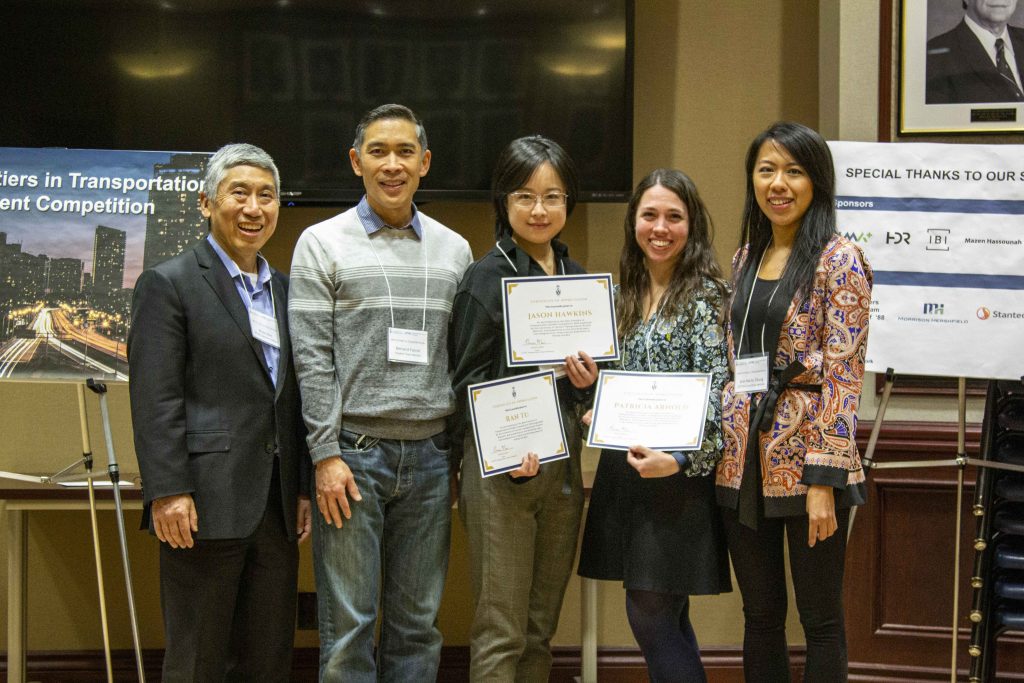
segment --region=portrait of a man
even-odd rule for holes
[[[1020,77],[1024,69],[1024,29],[1010,24],[1018,5],[1017,0],[961,0],[962,15],[954,27],[931,38],[927,44],[925,104],[995,103],[1024,101],[1024,86]],[[950,14],[950,8],[945,7],[956,0],[930,0],[929,5],[929,26],[934,24],[932,14]]]

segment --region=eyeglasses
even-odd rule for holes
[[[507,195],[514,206],[524,209],[532,209],[539,200],[544,208],[556,208],[565,207],[568,195],[564,193],[552,192],[542,195],[538,195],[528,192],[514,192]]]

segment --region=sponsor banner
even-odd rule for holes
[[[868,350],[867,370],[881,373],[891,366],[899,373],[957,377],[1019,379],[1024,373],[1024,354],[1019,353],[1020,340],[1024,338],[1024,166],[1021,146],[831,142],[837,177],[837,207],[839,231],[863,248],[875,272]]]
[[[208,153],[9,148],[0,148],[0,379],[78,381],[87,378],[119,381],[129,379],[125,343],[129,329],[132,288],[141,270],[171,257],[206,235],[207,228],[197,206]]]

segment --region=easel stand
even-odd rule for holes
[[[100,545],[94,479],[97,475],[93,471],[93,458],[83,385],[76,384],[83,457],[49,476],[29,475],[11,472],[0,472],[0,477],[21,481],[48,484],[85,480],[87,488],[98,589],[107,681],[114,683],[103,567]],[[120,475],[112,440],[112,434],[106,400],[106,386],[89,378],[85,386],[98,395],[108,456],[108,473],[112,486],[120,543],[137,668],[140,683],[145,683],[144,672],[125,531],[123,509],[120,487]],[[22,626],[8,634],[15,636],[12,647],[21,655],[8,658],[8,680],[24,680],[26,669],[24,636],[25,606],[20,595],[9,597],[9,616],[11,621]],[[21,575],[24,568],[12,566],[8,569]],[[25,556],[25,539],[22,538],[21,558]],[[79,468],[84,468],[85,474],[75,474]]]
[[[96,563],[98,590],[102,630],[107,677],[109,683],[113,682],[112,662],[108,620],[105,598],[104,573],[102,567],[102,559],[100,547],[95,492],[93,482],[93,461],[83,385],[76,385],[82,441],[82,448],[83,456],[80,461],[56,473],[50,480],[54,480],[77,467],[79,463],[83,465],[88,476],[87,483],[95,565]]]
[[[891,367],[886,370],[882,397],[865,454],[862,460],[864,469],[909,469],[943,467],[957,467],[957,485],[954,557],[954,574],[952,590],[952,622],[951,665],[950,682],[957,683],[957,663],[960,565],[961,545],[962,507],[965,469],[969,465],[984,468],[995,468],[1020,472],[1024,472],[1023,466],[966,457],[966,377],[958,378],[958,442],[956,458],[921,461],[903,461],[879,463],[872,459],[895,378],[895,372]],[[856,508],[851,511],[850,524],[851,530],[855,515]]]
[[[107,387],[104,383],[98,382],[90,378],[85,385],[98,396],[100,406],[106,446],[108,454],[108,473],[112,486],[116,512],[116,516],[132,634],[138,676],[140,683],[145,683],[144,667],[139,634],[137,612],[135,604],[125,529],[123,507],[120,489],[120,474],[113,443],[109,415],[106,398]],[[95,506],[91,492],[92,488],[90,479],[90,502],[92,514],[95,518]],[[108,643],[108,672],[110,672],[109,645]],[[97,566],[99,570],[99,551],[97,546]]]

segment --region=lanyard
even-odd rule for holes
[[[650,342],[653,332],[656,327],[658,321],[661,317],[661,313],[664,307],[666,300],[665,293],[663,293],[656,313],[651,322],[645,337],[645,348],[647,359],[647,369],[650,373],[655,371],[651,361],[650,346]]]
[[[496,241],[495,246],[509,263],[515,273],[518,274],[518,270],[513,262],[510,258],[508,254],[503,250],[498,242]],[[565,268],[564,263],[560,258],[558,261],[562,276],[565,275]]]
[[[752,300],[758,277],[767,249],[765,249],[760,258],[755,276],[752,282],[743,319],[737,344],[737,356],[741,356],[739,350],[741,349],[746,329],[747,320]],[[780,278],[772,292],[765,308],[770,309],[771,304],[781,284],[782,279]],[[764,353],[764,338],[765,324],[762,322],[760,342],[760,348]],[[749,342],[748,344],[748,353],[749,351]]]
[[[254,304],[252,296],[249,291],[250,284],[255,292],[255,283],[258,278],[258,274],[247,273],[239,269],[243,284],[242,289],[246,300],[248,304],[247,311],[252,311]],[[269,289],[272,309],[272,317],[276,318],[276,306],[273,292],[272,281],[269,279],[265,286]],[[252,280],[248,279],[251,274],[253,276]]]
[[[422,317],[421,330],[425,330],[425,323],[427,306],[428,284],[429,280],[428,269],[427,252],[425,247],[426,227],[425,225],[423,231],[420,241],[423,249],[424,263],[423,267],[424,273],[423,313]],[[375,248],[371,237],[367,234],[371,249],[375,257],[382,272],[387,287],[392,328],[396,327],[393,305],[392,293],[388,277],[380,258]]]

